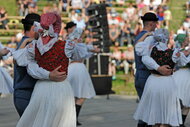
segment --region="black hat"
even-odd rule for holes
[[[144,21],[158,21],[158,18],[155,13],[149,12],[147,12],[147,14],[146,12],[144,16],[141,16],[141,19]]]
[[[73,26],[77,26],[76,25],[75,23],[71,21],[72,22],[69,22],[67,23],[65,28],[66,30],[73,27]]]
[[[22,24],[26,24],[33,25],[34,21],[40,22],[40,15],[33,13],[29,14],[25,17],[26,18],[21,20]]]

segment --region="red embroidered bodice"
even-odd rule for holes
[[[40,67],[41,67],[49,71],[51,71],[55,69],[61,65],[62,67],[58,70],[61,72],[66,72],[66,74],[67,74],[69,59],[66,57],[64,49],[65,47],[65,43],[67,42],[59,40],[58,40],[49,51],[45,52],[42,56],[40,53],[36,45],[35,50],[35,59]]]

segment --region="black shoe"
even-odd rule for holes
[[[186,126],[182,124],[182,125],[179,126],[181,127],[186,127]]]
[[[147,127],[147,125],[145,124],[138,124],[137,127]]]
[[[81,126],[82,124],[81,123],[77,121],[77,126]]]

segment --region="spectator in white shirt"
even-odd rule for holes
[[[80,28],[84,30],[86,26],[85,21],[82,16],[80,13],[77,18],[78,19],[73,22],[77,24],[77,28]]]

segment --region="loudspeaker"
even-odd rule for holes
[[[87,12],[89,16],[100,15],[107,15],[106,8],[106,4],[92,4],[87,8]]]
[[[108,55],[104,55],[98,54],[96,55],[95,55],[85,61],[86,65],[88,70],[91,75],[108,75],[108,71],[109,57]]]
[[[93,17],[91,17],[88,22],[88,23],[90,26],[94,26],[97,27],[101,25],[100,20],[100,18],[95,16]]]
[[[92,75],[91,77],[94,87],[95,91],[97,95],[103,95],[110,94],[112,86],[112,76],[104,75]]]
[[[98,15],[97,4],[92,4],[87,8],[87,12],[89,16]]]
[[[95,45],[96,45],[101,48],[101,51],[104,52],[108,53],[109,52],[109,48],[111,44],[111,42],[109,36],[109,30],[107,16],[106,4],[102,4],[104,3],[100,4],[93,4],[87,8],[88,16],[90,17],[88,23],[88,27],[90,27],[90,31],[93,32],[97,32],[92,34],[92,38],[96,39],[95,40],[95,42],[92,42],[94,46]]]

